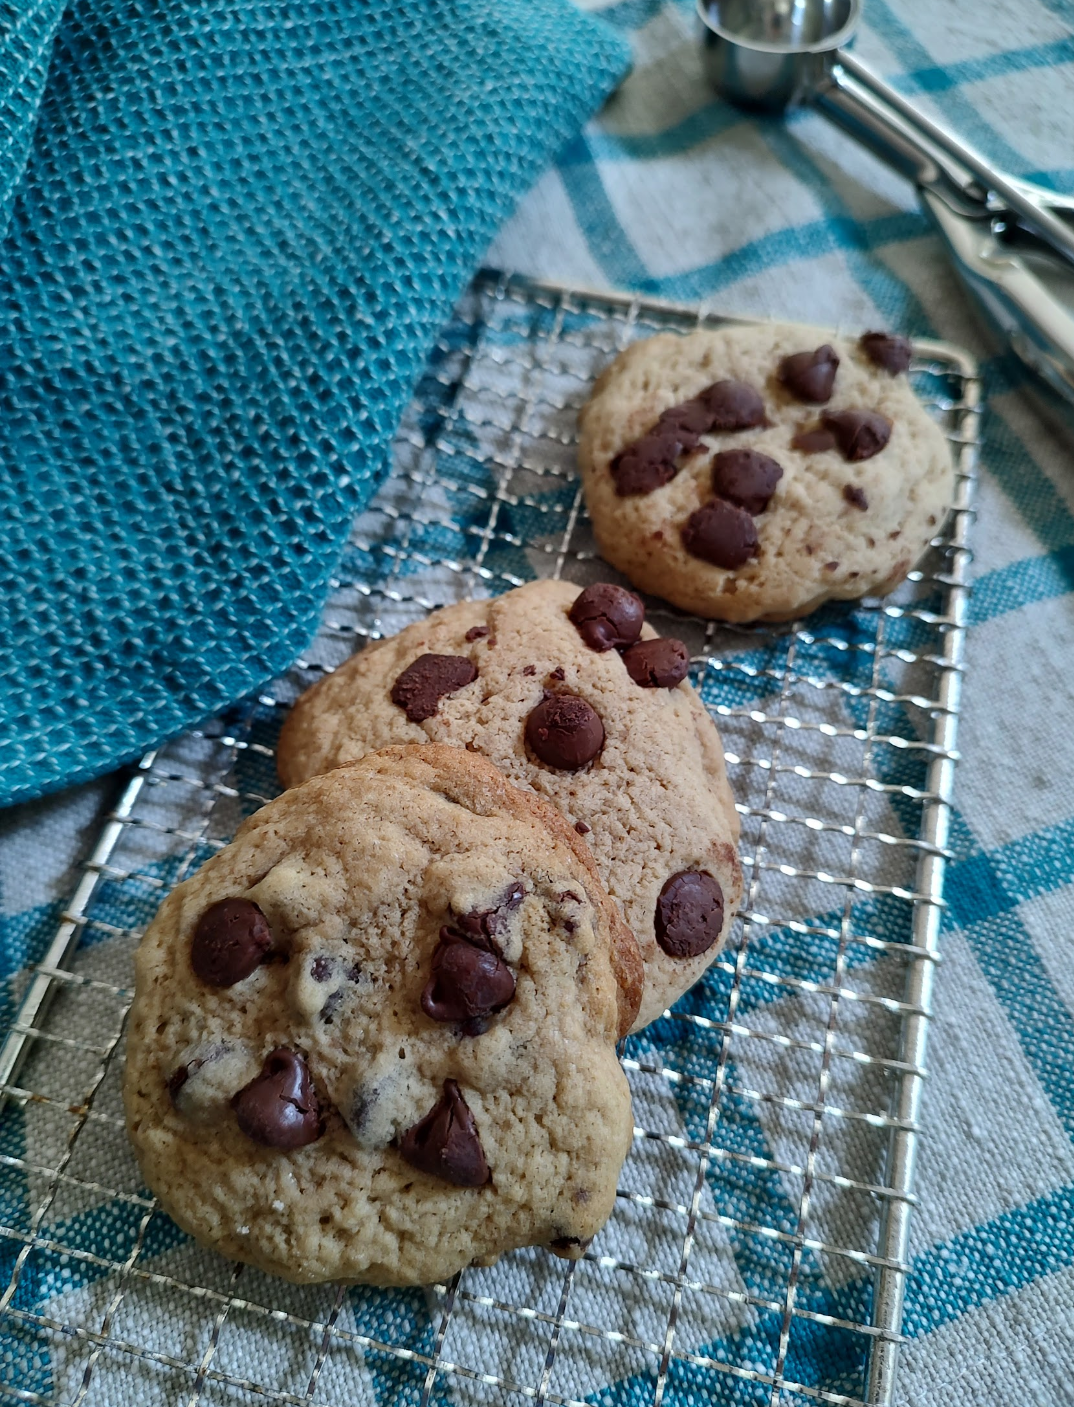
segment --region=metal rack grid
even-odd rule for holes
[[[287,676],[207,726],[143,758],[109,815],[46,958],[30,975],[0,1059],[0,1398],[33,1403],[369,1403],[421,1407],[430,1402],[647,1403],[883,1404],[891,1401],[907,1267],[914,1158],[940,912],[960,685],[980,386],[971,360],[950,345],[918,343],[912,376],[951,438],[959,472],[955,511],[924,563],[894,597],[831,607],[788,627],[730,627],[687,618],[652,599],[648,619],[691,645],[693,681],[721,726],[742,822],[746,892],[732,941],[703,981],[656,1025],[623,1044],[638,1126],[612,1220],[579,1263],[529,1250],[420,1293],[287,1285],[198,1249],[167,1220],[140,1182],[124,1139],[119,1089],[132,948],[165,892],[230,837],[239,821],[276,792],[272,745],[284,712],[299,690],[361,645],[448,601],[554,573],[582,583],[602,577],[573,464],[574,416],[597,372],[633,338],[725,319],[641,299],[572,291],[488,272],[477,279],[445,329],[397,438],[394,474],[355,526],[315,643]]]

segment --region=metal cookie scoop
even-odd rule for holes
[[[718,93],[737,105],[771,111],[807,100],[916,184],[923,203],[945,239],[962,278],[1020,359],[1058,396],[1068,413],[1074,413],[1074,201],[992,167],[983,156],[940,124],[921,113],[843,48],[852,39],[861,17],[861,0],[696,0],[705,28],[705,66]]]

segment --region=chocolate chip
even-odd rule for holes
[[[619,496],[649,493],[671,481],[678,471],[677,461],[680,456],[696,448],[701,436],[712,431],[731,431],[754,427],[765,422],[765,408],[760,394],[747,384],[732,380],[722,380],[709,386],[696,397],[666,409],[652,429],[613,458],[610,468]]]
[[[535,676],[537,671],[535,664],[529,664],[523,668],[522,673],[526,676]]]
[[[240,1128],[250,1139],[269,1148],[295,1149],[316,1141],[323,1134],[324,1126],[309,1069],[301,1054],[280,1046],[267,1057],[259,1074],[233,1097],[231,1102]]]
[[[697,437],[715,431],[729,432],[754,427],[765,422],[765,408],[760,394],[747,383],[726,379],[711,384],[692,399],[674,406],[662,413],[658,424],[673,426],[685,433],[688,440],[693,436],[693,442],[686,444],[686,449],[695,447]]]
[[[632,680],[642,688],[673,688],[684,680],[688,673],[690,658],[688,648],[678,639],[668,637],[638,642],[622,653],[623,662]]]
[[[351,1131],[356,1136],[361,1133],[368,1122],[375,1105],[380,1102],[381,1095],[379,1089],[375,1087],[371,1088],[360,1086],[354,1092],[350,1106],[350,1114],[346,1121]]]
[[[477,625],[470,628],[465,635],[465,641],[470,642],[489,636],[489,627],[486,625]]]
[[[725,569],[732,570],[740,567],[758,552],[758,537],[752,516],[744,510],[722,500],[714,499],[704,504],[690,515],[681,532],[684,547],[692,555]]]
[[[507,891],[497,904],[486,910],[475,910],[457,917],[454,926],[473,944],[500,955],[500,949],[495,940],[504,927],[507,916],[521,905],[525,896],[523,884],[515,882]]]
[[[654,431],[649,433],[667,434],[672,433],[678,434],[683,450],[694,449],[701,435],[708,432],[712,423],[712,413],[702,398],[698,397],[672,406],[663,412]]]
[[[783,473],[782,467],[772,457],[752,449],[739,447],[717,453],[712,461],[712,482],[716,495],[744,509],[753,516],[765,510]]]
[[[835,560],[825,563],[824,570],[833,572],[838,569],[840,564],[838,560]]]
[[[685,431],[678,431],[674,425],[665,424],[627,447],[611,461],[610,468],[618,496],[630,496],[650,493],[672,480],[678,472],[677,460],[680,454],[696,445],[698,438]]]
[[[868,510],[868,500],[866,494],[860,486],[849,484],[845,484],[842,491],[844,500],[849,504],[863,511]]]
[[[431,1019],[442,1022],[466,1022],[491,1016],[508,1005],[515,993],[515,977],[498,954],[473,944],[460,932],[444,926],[432,960],[432,973],[421,995],[421,1007]]]
[[[195,930],[191,947],[191,964],[196,977],[213,987],[230,987],[251,974],[262,963],[272,944],[272,935],[266,917],[256,903],[243,898],[229,898],[214,903],[201,916]]]
[[[825,344],[812,351],[805,351],[784,357],[779,364],[778,379],[796,398],[809,403],[820,404],[827,402],[831,395],[840,358],[829,344]]]
[[[724,916],[724,900],[722,890],[715,878],[705,871],[683,871],[672,875],[665,883],[658,898],[655,915],[656,939],[662,950],[674,958],[694,957],[704,953],[718,941],[722,929]]]
[[[591,827],[583,821],[576,821],[574,827],[577,833],[583,836],[591,832]]]
[[[910,340],[903,336],[874,331],[863,334],[859,341],[859,345],[869,360],[894,376],[907,371],[911,362],[913,353]]]
[[[568,617],[587,646],[598,653],[630,645],[638,639],[644,619],[644,607],[639,597],[629,590],[612,583],[596,583],[582,591],[573,603]]]
[[[560,770],[575,771],[592,761],[602,749],[605,739],[605,731],[600,717],[588,702],[573,694],[547,695],[529,714],[525,727],[525,742],[540,761]]]
[[[553,670],[552,670],[548,676],[549,679],[556,682],[562,682],[565,678],[565,672],[564,667],[560,666]]]
[[[457,1186],[478,1187],[488,1184],[491,1176],[473,1116],[454,1080],[444,1080],[442,1097],[434,1107],[402,1136],[399,1146],[400,1154],[407,1163],[419,1170]]]
[[[866,410],[848,410],[837,412],[827,412],[823,417],[824,426],[834,434],[841,453],[846,460],[853,462],[869,459],[884,449],[890,438],[892,422],[880,413]]]
[[[179,1092],[189,1077],[190,1071],[188,1065],[180,1065],[167,1077],[166,1086],[171,1100],[174,1106]]]
[[[320,1020],[327,1025],[333,1024],[337,1012],[342,1002],[344,993],[342,989],[337,989],[328,995],[318,1014]]]
[[[709,386],[700,396],[711,414],[710,428],[719,431],[733,431],[755,427],[764,423],[766,418],[764,403],[760,394],[750,385],[740,381],[727,379],[719,381]]]
[[[591,1244],[593,1238],[582,1238],[570,1236],[562,1236],[555,1239],[549,1243],[549,1249],[558,1257],[571,1260],[580,1259]]]
[[[834,449],[836,445],[835,437],[831,431],[820,426],[816,426],[811,428],[801,427],[789,442],[792,448],[804,453],[819,453]]]
[[[426,653],[420,656],[399,675],[391,689],[391,701],[405,710],[407,718],[413,722],[421,722],[436,714],[441,697],[453,693],[471,683],[477,676],[477,670],[470,660],[460,656]]]
[[[335,969],[335,962],[329,955],[319,954],[314,957],[310,967],[310,974],[313,980],[319,983],[326,983],[331,977]]]

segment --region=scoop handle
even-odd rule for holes
[[[1062,403],[1069,429],[1074,422],[1074,316],[1065,301],[1059,299],[1026,260],[1002,244],[987,225],[961,217],[931,191],[922,190],[921,197],[947,244],[958,272],[989,318],[1019,358]],[[1052,271],[1064,271],[1069,282],[1070,270],[1055,259],[1047,261]]]
[[[815,99],[816,105],[918,184],[957,204],[966,202],[965,214],[975,202],[981,215],[998,213],[997,204],[1018,217],[1055,251],[1074,263],[1074,230],[1023,182],[992,166],[981,154],[941,124],[922,113],[846,50],[839,50],[832,57]]]

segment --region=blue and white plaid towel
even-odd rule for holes
[[[965,344],[982,358],[988,391],[966,685],[956,792],[958,861],[948,873],[950,912],[929,1054],[913,1254],[897,1400],[911,1407],[999,1407],[1074,1403],[1074,817],[1071,661],[1074,657],[1074,488],[1070,443],[1048,432],[1013,365],[987,342],[911,189],[817,114],[799,112],[786,121],[748,118],[711,98],[701,71],[692,1],[626,0],[599,9],[633,36],[638,67],[601,116],[571,145],[496,241],[489,262],[548,276],[710,304],[722,310],[855,326],[886,326]],[[1068,0],[947,0],[867,0],[858,56],[1006,168],[1060,190],[1073,191],[1074,5]]]
[[[603,115],[572,143],[499,236],[488,262],[568,281],[633,289],[736,311],[855,326],[885,325],[967,344],[984,359],[989,395],[964,711],[949,911],[932,1036],[915,1220],[898,1401],[910,1407],[1054,1407],[1074,1401],[1074,805],[1069,661],[1074,655],[1074,495],[1068,446],[1047,431],[1012,364],[989,348],[910,189],[818,117],[803,112],[785,122],[749,119],[712,100],[701,77],[690,1],[622,0],[596,7],[635,42],[637,69]],[[1013,171],[1071,190],[1070,114],[1074,109],[1074,7],[1069,0],[950,0],[947,5],[869,0],[860,55]],[[4,972],[9,1003],[18,989],[17,972],[50,937],[73,874],[58,867],[85,849],[111,790],[97,784],[4,815],[0,856]],[[382,1394],[375,1354],[360,1387],[321,1377],[319,1398],[419,1402],[424,1372]],[[183,1324],[169,1325],[164,1297],[155,1321],[119,1326],[134,1340],[156,1337],[159,1353],[195,1361],[204,1345],[185,1342]],[[428,1323],[421,1305],[398,1298],[383,1336],[427,1350]],[[122,1376],[96,1376],[91,1401],[125,1402]],[[105,1321],[109,1294],[102,1287],[97,1304],[84,1322]],[[603,1401],[596,1359],[584,1388]],[[668,1389],[676,1403],[690,1401],[688,1380]],[[66,1402],[78,1394],[78,1376],[63,1385]],[[727,1401],[755,1400],[732,1385]],[[641,1319],[630,1329],[644,1339],[651,1330]],[[287,1300],[301,1314],[302,1291]]]

